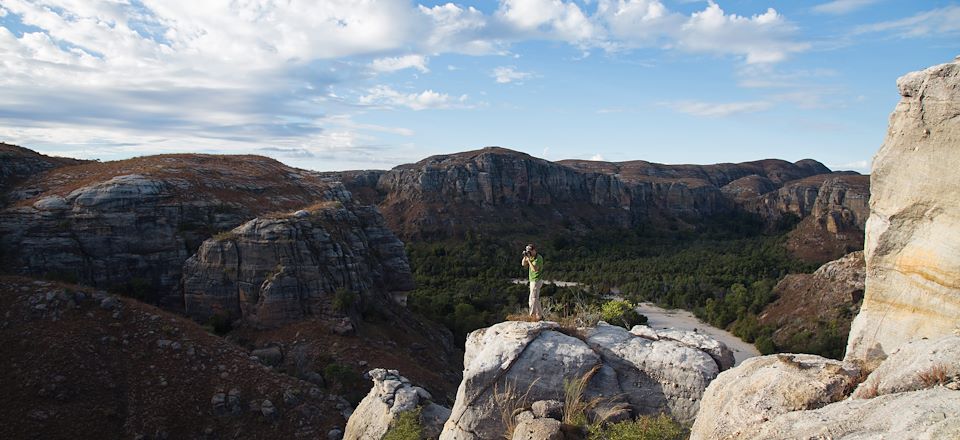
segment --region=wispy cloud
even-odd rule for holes
[[[461,95],[457,97],[444,93],[440,93],[429,89],[418,93],[402,93],[388,86],[380,85],[369,90],[366,95],[360,97],[359,102],[366,105],[393,107],[406,107],[413,110],[460,108],[466,108],[467,95]]]
[[[525,72],[516,70],[515,66],[499,66],[492,71],[491,75],[498,84],[516,83],[521,84],[526,80],[534,77],[535,75],[530,72]]]
[[[419,55],[406,55],[399,57],[391,57],[377,58],[370,63],[371,70],[381,73],[388,73],[410,68],[416,69],[422,73],[429,72],[427,56]]]
[[[769,109],[774,105],[770,102],[766,101],[750,101],[719,103],[715,103],[695,101],[675,101],[662,104],[679,112],[695,116],[706,117],[724,117],[736,114],[757,112]]]
[[[835,0],[817,5],[812,8],[814,12],[827,14],[840,15],[850,13],[862,8],[878,2],[880,0]]]
[[[953,35],[960,34],[960,6],[953,5],[920,13],[901,19],[859,26],[853,30],[855,34],[876,33],[890,33],[902,38],[924,37],[938,35]]]

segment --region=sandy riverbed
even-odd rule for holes
[[[638,312],[648,317],[648,326],[657,329],[674,328],[686,330],[694,330],[711,336],[727,345],[734,353],[736,365],[740,364],[743,360],[760,355],[759,351],[752,345],[724,330],[713,327],[701,321],[688,311],[676,309],[670,310],[661,308],[649,303],[642,303],[637,308]]]

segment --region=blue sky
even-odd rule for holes
[[[431,155],[499,145],[549,159],[644,160],[667,163],[736,162],[766,158],[817,159],[835,169],[869,170],[869,162],[884,138],[888,116],[898,100],[895,79],[907,72],[950,61],[960,53],[960,2],[881,0],[786,1],[594,0],[511,0],[468,2],[253,0],[246,1],[144,0],[132,1],[0,0],[0,139],[50,154],[107,160],[169,152],[246,153],[269,155],[294,166],[322,170],[387,168]]]

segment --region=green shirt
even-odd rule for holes
[[[542,256],[538,254],[532,261],[529,265],[529,280],[533,282],[540,280],[541,273],[543,268],[543,260]],[[540,270],[534,270],[534,263]]]

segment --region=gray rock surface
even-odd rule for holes
[[[352,211],[340,204],[313,209],[311,215],[254,219],[225,234],[205,241],[196,254],[185,262],[183,270],[183,290],[186,313],[202,320],[216,314],[222,314],[232,319],[241,318],[263,326],[274,326],[304,317],[329,312],[334,315],[333,300],[336,291],[343,289],[355,294],[357,306],[364,300],[371,301],[377,296],[389,299],[389,291],[413,289],[413,280],[402,243],[383,225],[382,219],[375,209],[370,207],[353,207]]]
[[[883,396],[867,400],[847,400],[831,404],[815,410],[793,412],[777,416],[745,433],[737,439],[768,440],[791,438],[804,439],[892,439],[935,440],[960,438],[960,392],[940,388],[930,390],[901,393]]]
[[[370,391],[353,412],[348,421],[343,438],[347,440],[380,440],[388,431],[391,425],[401,413],[415,410],[421,408],[420,420],[423,431],[422,437],[429,439],[438,437],[444,423],[450,414],[450,410],[434,403],[430,394],[422,388],[414,385],[395,370],[374,369],[369,372],[373,385]]]
[[[726,439],[739,438],[752,428],[765,422],[778,415],[794,411],[818,408],[846,397],[855,385],[860,373],[858,366],[813,355],[797,354],[776,354],[748,359],[737,367],[721,373],[707,388],[691,431],[691,440]]]
[[[546,321],[534,323],[508,321],[468,334],[464,359],[464,374],[451,415],[441,436],[443,440],[464,439],[473,440],[502,437],[505,425],[503,412],[505,408],[520,411],[541,400],[564,401],[564,381],[583,378],[587,380],[584,399],[600,398],[609,405],[624,403],[637,414],[656,414],[666,411],[681,420],[690,421],[696,413],[700,398],[709,381],[719,373],[717,363],[706,351],[672,340],[653,341],[636,336],[622,328],[601,323],[596,328],[584,329],[585,340],[563,334],[556,323]],[[539,408],[546,415],[546,403],[528,413],[532,419]]]
[[[656,330],[646,326],[639,325],[633,327],[629,332],[633,334],[647,339],[656,340],[671,340],[679,342],[685,345],[693,347],[703,351],[710,355],[716,362],[720,372],[733,367],[735,363],[733,352],[723,343],[707,335],[692,331],[677,329],[670,329]]]
[[[878,395],[883,395],[924,389],[954,381],[960,376],[960,336],[950,336],[933,340],[915,340],[902,345],[880,364],[854,392],[853,398],[868,398]]]
[[[847,348],[847,358],[865,361],[880,360],[905,342],[925,337],[932,339],[951,334],[960,328],[957,318],[960,314],[960,217],[960,176],[956,169],[960,156],[960,59],[906,75],[896,81],[902,98],[891,116],[886,140],[874,158],[871,179],[870,217],[867,223],[865,251],[867,274],[864,302],[852,325]]]
[[[525,420],[519,423],[514,429],[512,440],[564,440],[564,436],[560,428],[561,424],[558,420],[547,418],[541,418],[539,419]]]

